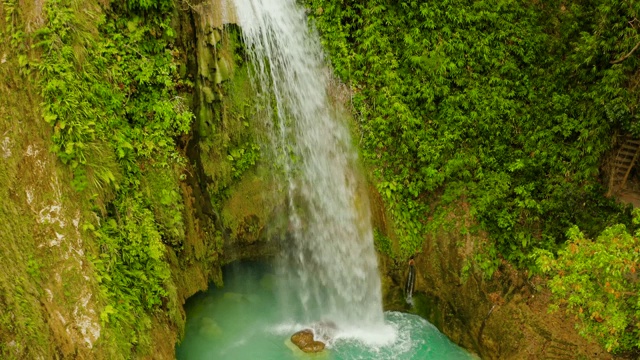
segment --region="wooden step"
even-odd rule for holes
[[[633,158],[617,158],[615,163],[613,164],[621,163],[630,164],[633,160]]]
[[[629,152],[623,151],[621,150],[618,155],[618,157],[624,156],[627,157],[633,158],[636,154],[638,152]]]
[[[625,156],[618,154],[618,157],[617,155],[616,160],[623,160],[628,161],[633,159],[635,157],[633,156]]]
[[[623,159],[621,160],[633,159],[633,158],[635,154],[631,156],[619,154],[616,157],[616,159]]]
[[[631,139],[627,138],[621,145],[614,160],[609,182],[609,189],[607,193],[607,197],[611,195],[624,187],[631,172],[639,157],[640,151],[640,139]]]

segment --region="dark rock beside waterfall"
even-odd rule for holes
[[[309,353],[319,352],[325,349],[325,344],[322,342],[314,340],[314,336],[312,330],[308,329],[303,330],[299,331],[292,335],[291,338],[292,343],[294,344],[303,351]]]

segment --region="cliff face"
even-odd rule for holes
[[[0,274],[0,352],[3,358],[51,358],[52,354],[67,355],[76,353],[86,357],[98,344],[98,339],[108,335],[99,318],[103,303],[98,290],[98,284],[89,259],[98,252],[92,239],[85,236],[81,229],[87,221],[86,200],[70,188],[71,176],[50,151],[50,128],[42,123],[38,109],[40,100],[36,91],[18,71],[17,59],[6,53],[0,54],[3,60],[0,66],[0,129],[2,149],[0,159],[0,238],[0,260],[3,269]]]
[[[265,257],[275,253],[275,244],[269,242],[266,227],[279,208],[281,200],[263,197],[273,185],[260,163],[256,111],[239,34],[232,17],[224,19],[219,2],[179,3],[169,19],[175,34],[163,50],[170,51],[176,70],[177,94],[194,115],[188,131],[175,137],[174,152],[187,160],[170,166],[156,166],[153,156],[136,158],[126,165],[134,168],[136,184],[130,192],[142,198],[140,206],[153,221],[161,247],[155,267],[171,271],[162,281],[162,302],[147,308],[132,301],[129,309],[144,325],[138,328],[116,316],[124,300],[114,295],[110,284],[116,267],[126,262],[126,247],[104,241],[113,234],[99,231],[112,221],[120,226],[135,206],[118,213],[118,198],[126,185],[124,162],[104,138],[90,139],[94,150],[87,162],[112,170],[113,180],[97,182],[78,192],[74,185],[82,175],[50,149],[55,147],[54,139],[66,126],[46,121],[48,98],[42,81],[44,52],[36,46],[37,32],[51,22],[46,3],[7,1],[0,4],[1,37],[0,56],[0,259],[0,357],[8,359],[39,358],[174,358],[174,345],[181,337],[185,319],[182,305],[186,299],[212,282],[221,286],[220,265],[240,259]],[[490,281],[483,278],[480,271],[466,265],[483,240],[444,231],[428,238],[415,260],[418,275],[414,297],[416,305],[413,311],[423,315],[458,343],[485,358],[583,358],[604,357],[600,348],[585,342],[562,316],[546,314],[546,293],[520,273],[505,264]],[[377,240],[388,308],[407,310],[402,301],[406,264],[396,262],[387,255],[396,247],[392,223],[385,214],[385,205],[376,191],[371,191],[376,227],[386,240]],[[100,39],[104,31],[95,20],[105,16],[114,19],[114,9],[98,2],[56,4],[81,20],[72,30],[81,35],[70,40],[70,46],[86,50],[88,39]],[[73,71],[81,75],[93,60],[79,56]],[[143,25],[140,20],[130,19],[122,31],[127,36]],[[127,96],[136,97],[141,85],[137,82]],[[135,237],[135,230],[124,237],[125,244]],[[336,90],[336,98],[350,95]],[[121,259],[112,264],[105,257]],[[132,269],[136,261],[126,264]]]
[[[393,260],[389,255],[398,249],[393,224],[385,211],[378,193],[372,190],[376,226],[381,235],[377,242],[380,252],[380,265],[383,282],[385,307],[389,309],[412,312],[424,317],[456,343],[485,359],[610,359],[614,357],[597,344],[589,341],[579,335],[575,328],[575,319],[561,312],[549,313],[550,293],[544,285],[544,280],[536,277],[529,278],[524,271],[520,271],[504,261],[489,280],[473,259],[487,241],[484,234],[474,235],[457,230],[467,228],[472,220],[464,203],[451,211],[451,225],[427,236],[420,250],[412,259],[415,266],[415,278],[412,307],[407,304],[405,291],[409,269],[409,263]]]
[[[9,36],[14,34],[3,32],[0,61],[0,129],[2,149],[0,159],[0,259],[3,269],[0,274],[0,356],[4,358],[49,358],[76,354],[80,357],[89,357],[90,352],[101,348],[99,339],[110,335],[100,321],[100,313],[104,305],[91,260],[97,253],[96,243],[81,230],[85,223],[91,222],[87,199],[71,189],[71,174],[50,151],[51,127],[42,121],[40,92],[30,79],[25,57],[33,54],[19,54],[17,47],[9,46]],[[4,31],[12,30],[16,18],[22,18],[25,32],[31,33],[43,24],[42,4],[5,3],[0,6],[0,25]]]

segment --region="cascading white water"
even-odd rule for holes
[[[297,5],[295,0],[227,0],[233,3],[236,19],[242,30],[245,45],[254,68],[253,77],[254,86],[264,101],[262,111],[268,112],[268,128],[274,167],[286,176],[283,189],[288,201],[288,227],[285,259],[289,260],[289,289],[295,294],[289,302],[305,317],[296,320],[305,322],[332,321],[340,328],[380,329],[384,327],[380,282],[375,254],[368,201],[358,174],[357,155],[352,144],[348,127],[333,108],[328,96],[329,75],[317,34],[309,30],[304,10]]]

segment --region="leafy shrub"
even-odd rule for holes
[[[629,79],[635,72],[637,57],[612,66],[610,61],[635,45],[636,31],[629,23],[639,10],[614,1],[594,2],[533,2],[521,0],[449,0],[433,2],[374,0],[306,0],[336,72],[351,85],[364,158],[375,168],[378,185],[398,226],[403,257],[420,250],[425,231],[445,224],[427,220],[448,208],[429,204],[448,205],[462,200],[470,204],[470,213],[495,244],[494,259],[497,255],[524,266],[533,266],[527,255],[537,248],[553,250],[565,240],[566,229],[575,223],[593,236],[612,223],[629,221],[616,204],[604,198],[598,171],[603,157],[610,149],[612,133],[617,129],[631,129],[638,123],[632,110],[638,100],[630,95]]]
[[[640,231],[634,235],[630,234],[624,225],[616,225],[605,229],[595,241],[588,239],[575,227],[569,230],[568,235],[569,240],[564,248],[559,251],[556,259],[550,252],[539,252],[538,263],[542,270],[553,275],[548,284],[555,298],[554,310],[562,307],[580,319],[579,327],[581,334],[594,337],[600,341],[608,352],[640,351],[640,284],[637,273],[640,269]],[[640,221],[640,211],[636,211],[636,223]]]

